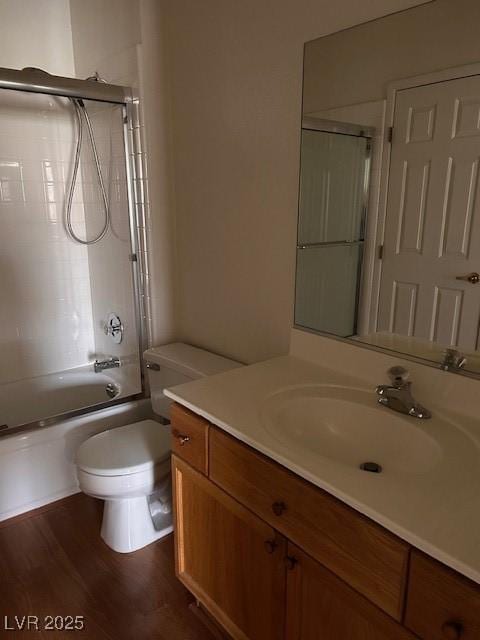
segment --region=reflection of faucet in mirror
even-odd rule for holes
[[[391,367],[387,372],[391,381],[391,385],[380,385],[376,388],[376,392],[379,397],[377,402],[393,410],[415,417],[422,419],[426,419],[431,418],[431,412],[416,402],[411,393],[411,387],[412,383],[409,379],[409,372],[401,366]]]
[[[458,371],[463,368],[467,361],[467,358],[457,350],[452,348],[448,348],[444,353],[444,358],[440,365],[440,368],[446,371]]]

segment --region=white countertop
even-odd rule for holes
[[[299,447],[286,446],[271,436],[264,426],[262,415],[267,399],[279,391],[298,388],[307,385],[335,385],[372,391],[372,406],[385,413],[385,428],[395,428],[388,421],[391,410],[377,405],[374,390],[359,380],[292,356],[284,356],[166,389],[165,394],[208,420],[215,425],[361,512],[411,544],[480,584],[480,427],[477,420],[455,414],[441,407],[428,407],[434,413],[431,420],[419,421],[418,427],[435,437],[439,437],[443,448],[442,459],[435,469],[419,473],[393,473],[386,466],[381,474],[366,473],[353,466],[342,464]]]

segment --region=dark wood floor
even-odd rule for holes
[[[102,503],[82,494],[78,494],[40,510],[0,524],[0,639],[39,638],[85,638],[96,640],[211,640],[215,638],[188,607],[192,598],[174,576],[173,546],[172,536],[132,554],[118,554],[109,549],[99,537]],[[85,631],[31,631],[5,630],[9,626],[15,626],[14,616],[21,618],[28,615],[38,616],[41,628],[45,616],[85,616]]]

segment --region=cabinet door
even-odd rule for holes
[[[408,597],[405,620],[405,624],[421,638],[428,640],[474,640],[480,638],[480,589],[478,585],[434,560],[415,550],[411,557]]]
[[[312,558],[290,543],[288,549],[287,598],[286,640],[352,640],[414,640],[414,636],[383,612]]]
[[[173,456],[176,568],[178,577],[185,585],[236,640],[281,640],[284,634],[285,559],[286,543],[274,530],[177,457]]]

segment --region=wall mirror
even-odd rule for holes
[[[480,374],[480,192],[479,173],[480,147],[480,3],[476,0],[436,0],[305,44],[295,305],[295,326],[416,358],[457,371]]]

